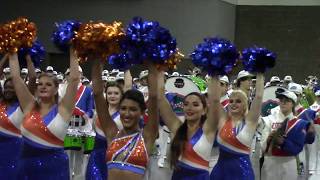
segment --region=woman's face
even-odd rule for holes
[[[50,98],[54,97],[57,93],[58,91],[58,87],[56,87],[52,78],[51,77],[43,76],[39,79],[37,87],[37,94],[39,98]]]
[[[14,98],[16,98],[16,94],[14,89],[13,84],[11,80],[9,80],[9,82],[8,80],[4,86],[4,99],[6,100],[10,100]]]
[[[201,119],[201,116],[205,115],[206,111],[206,110],[203,105],[201,100],[198,96],[194,95],[190,95],[186,97],[184,101],[184,105],[183,108],[185,116],[185,119],[189,121],[196,121]]]
[[[115,86],[110,86],[112,87],[108,87],[106,91],[106,96],[107,102],[111,105],[118,105],[120,101],[121,96],[121,92],[119,88]]]
[[[141,117],[143,113],[138,103],[137,102],[130,99],[125,99],[121,102],[119,111],[120,113],[120,118],[123,125],[125,129],[134,129],[139,127],[139,125],[140,117]]]
[[[291,99],[284,97],[282,97],[278,100],[280,100],[280,108],[282,113],[286,115],[287,115],[292,112],[292,111],[294,104]]]
[[[230,112],[232,114],[240,114],[244,115],[246,110],[246,103],[245,103],[243,98],[240,96],[242,95],[232,94],[229,99],[228,112]]]

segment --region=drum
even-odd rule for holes
[[[84,138],[84,154],[89,154],[93,151],[95,143],[95,136],[86,135]]]
[[[207,84],[205,80],[199,77],[195,76],[192,76],[190,77],[193,82],[198,86],[201,92],[204,92],[206,90],[207,86]]]
[[[264,93],[262,101],[262,107],[261,114],[263,117],[266,116],[270,115],[271,109],[279,105],[279,100],[276,98],[276,94],[275,93],[278,88],[281,88],[278,86],[269,86],[264,89]]]
[[[67,135],[64,140],[64,149],[67,150],[81,150],[82,146],[82,138],[81,136],[77,136]]]
[[[170,93],[176,93],[180,95],[185,96],[190,93],[192,92],[196,92],[200,93],[201,92],[199,87],[190,79],[185,77],[181,77],[177,76],[178,77],[172,77],[168,78],[165,84],[165,90]]]

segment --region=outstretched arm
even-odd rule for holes
[[[28,87],[31,93],[34,95],[37,87],[36,82],[36,77],[35,68],[34,66],[31,58],[30,55],[26,55],[27,66],[28,70],[28,77],[29,79],[28,83]]]
[[[75,97],[77,92],[77,87],[79,83],[80,79],[79,65],[76,53],[71,47],[69,52],[70,54],[70,68],[69,81],[67,87],[66,92],[59,105],[59,111],[64,118],[65,120],[69,120],[71,118],[73,110],[75,106],[76,101]]]
[[[153,63],[148,63],[149,72],[148,79],[148,93],[149,91],[148,98],[148,106],[147,104],[148,110],[148,118],[149,120],[147,124],[145,125],[144,130],[144,136],[148,143],[148,147],[152,147],[158,135],[159,130],[158,128],[159,124],[159,120],[158,101],[157,103],[158,95],[158,86],[157,79],[158,81],[159,72],[156,67],[157,66]]]
[[[96,109],[99,121],[101,125],[102,129],[104,133],[107,138],[108,142],[112,142],[111,141],[116,135],[118,131],[118,129],[115,123],[111,117],[108,110],[108,105],[106,100],[103,94],[104,87],[103,82],[101,76],[101,74],[103,66],[99,61],[100,60],[94,60],[91,72],[93,74],[91,75],[92,81],[93,92],[95,103]]]
[[[9,64],[11,72],[11,75],[14,87],[20,104],[20,106],[25,114],[31,111],[34,105],[34,103],[35,101],[33,96],[27,87],[23,79],[21,78],[20,73],[20,68],[19,64],[18,57],[17,53],[12,53],[14,54],[9,54]]]
[[[132,76],[130,71],[129,69],[125,71],[124,74],[124,85],[123,92],[127,92],[125,91],[132,89]]]
[[[175,134],[177,130],[180,126],[182,123],[178,117],[176,115],[168,101],[165,95],[164,88],[165,90],[164,81],[164,74],[162,71],[159,75],[158,80],[155,80],[155,82],[158,82],[158,93],[159,91],[158,100],[160,112],[160,115],[162,119],[166,125],[173,134]]]
[[[256,126],[257,126],[260,114],[262,105],[262,101],[264,89],[264,78],[263,74],[259,73],[257,74],[256,83],[256,91],[255,96],[251,105],[251,108],[246,118],[246,122],[248,122],[248,125],[252,127],[252,128],[256,128]]]
[[[218,78],[218,76],[213,76],[210,80],[208,84],[208,108],[207,119],[205,122],[203,127],[204,129],[205,134],[209,137],[213,139],[216,133],[220,119],[225,119],[226,114],[224,111],[222,106],[220,102],[220,97],[221,91],[220,82]]]

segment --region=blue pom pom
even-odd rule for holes
[[[263,73],[267,70],[275,66],[276,58],[276,54],[272,52],[265,48],[258,47],[254,46],[256,47],[247,48],[242,51],[242,57],[241,57],[243,65],[245,70],[250,72],[253,73]]]
[[[54,43],[60,50],[64,52],[68,52],[71,40],[74,38],[75,34],[75,33],[79,28],[81,24],[79,21],[71,20],[67,20],[65,21],[60,23],[56,23],[56,29],[53,33],[52,36],[52,40]]]
[[[122,71],[124,71],[130,68],[132,64],[131,63],[130,61],[134,58],[130,55],[132,54],[126,53],[122,53],[118,54],[114,54],[110,56],[109,55],[108,62],[111,66],[114,69],[118,69]]]
[[[239,56],[239,54],[235,46],[229,41],[225,39],[214,37],[216,38],[210,38],[204,39],[204,42],[199,44],[194,51],[190,56],[195,66],[201,67],[203,71],[207,71],[209,75],[224,75],[229,73],[232,69],[236,63],[237,60]]]
[[[150,21],[145,21],[139,17],[135,17],[132,21],[128,26],[126,30],[126,36],[124,40],[120,44],[121,49],[128,54],[130,54],[130,57],[134,57],[129,61],[133,64],[141,64],[145,60],[150,60],[155,63],[160,64],[164,64],[165,60],[169,59],[170,56],[175,53],[176,49],[176,40],[173,38],[168,30],[160,26],[158,22]]]
[[[43,45],[38,41],[35,41],[32,46],[31,48],[21,48],[18,53],[20,63],[22,67],[25,67],[26,65],[26,61],[25,57],[28,53],[29,54],[34,65],[37,69],[39,67],[41,63],[45,58],[45,49]]]

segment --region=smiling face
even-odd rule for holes
[[[190,121],[200,121],[202,116],[206,114],[206,107],[204,107],[204,105],[201,99],[196,95],[189,95],[185,97],[183,109],[185,116],[185,120]]]
[[[247,112],[247,106],[248,108],[247,102],[248,100],[243,92],[240,92],[240,90],[235,90],[230,96],[229,100],[228,111],[232,115],[239,115],[244,116]]]
[[[120,99],[122,94],[120,89],[118,88],[120,87],[114,86],[109,86],[111,87],[107,87],[106,92],[106,96],[107,102],[111,105],[115,106],[119,105]]]
[[[57,94],[58,90],[57,82],[56,84],[52,77],[48,76],[44,75],[46,76],[40,76],[37,87],[37,93],[38,97],[42,99],[45,98],[47,99],[52,98]]]
[[[138,102],[135,101],[130,99],[124,99],[120,104],[120,110],[119,108],[121,122],[122,122],[124,129],[134,130],[139,128],[139,123],[141,115],[142,117],[143,112],[140,107]]]

